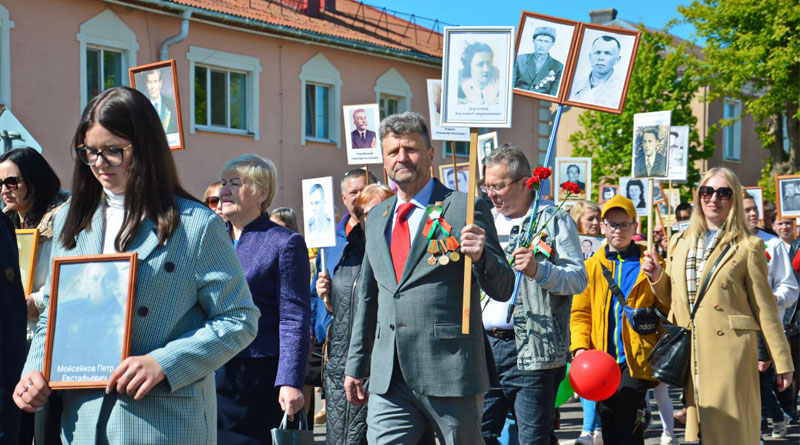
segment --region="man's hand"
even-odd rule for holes
[[[772,360],[768,360],[764,361],[759,360],[758,363],[758,371],[760,372],[764,372],[770,368],[772,364]]]
[[[791,371],[786,373],[779,374],[776,376],[777,380],[777,384],[778,392],[781,392],[789,388],[792,382],[792,378],[793,374]]]
[[[165,379],[165,374],[162,368],[157,361],[148,355],[141,356],[132,356],[125,359],[111,374],[106,389],[106,394],[110,393],[113,388],[120,394],[127,394],[134,397],[134,400],[141,400],[152,388]]]
[[[662,269],[660,265],[656,259],[657,257],[656,251],[655,247],[649,252],[645,252],[644,260],[642,264],[642,270],[648,278],[651,283],[656,283],[661,277]]]
[[[46,402],[49,396],[52,392],[40,371],[33,371],[22,377],[14,389],[13,399],[18,408],[26,412],[31,413],[38,411]]]
[[[289,422],[294,420],[294,414],[300,411],[304,406],[305,401],[301,390],[290,386],[281,386],[279,392],[279,400],[278,400],[282,410],[287,413]]]
[[[329,274],[326,272],[319,272],[316,283],[316,290],[318,297],[323,298],[329,295],[331,287],[331,280]]]
[[[466,255],[469,255],[474,263],[479,262],[482,257],[485,239],[485,230],[476,225],[472,224],[464,227],[461,232],[461,252]]]
[[[521,271],[524,275],[532,279],[535,276],[538,269],[538,263],[535,259],[533,249],[522,247],[516,249],[512,254],[514,258],[514,266],[517,271]]]
[[[359,379],[346,375],[345,378],[344,385],[347,401],[354,406],[358,407],[362,406],[368,402],[369,394],[363,387],[364,379]]]

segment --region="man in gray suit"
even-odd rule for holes
[[[386,117],[380,127],[384,161],[388,174],[399,187],[398,195],[374,207],[367,218],[366,231],[367,244],[360,281],[358,308],[354,320],[344,385],[348,400],[358,407],[369,400],[368,439],[369,444],[416,443],[429,424],[443,444],[481,444],[481,415],[484,393],[490,388],[479,302],[479,285],[492,299],[507,300],[513,289],[514,275],[500,247],[489,208],[482,200],[475,201],[475,224],[465,225],[466,194],[448,189],[430,176],[434,150],[424,118],[416,112]],[[428,240],[422,234],[428,220],[440,216],[450,227],[449,233],[460,238],[460,253],[473,259],[469,335],[463,335],[461,324],[464,266],[458,255],[427,252]],[[445,239],[446,235],[437,230],[433,238]],[[365,387],[365,378],[370,375],[369,394]]]

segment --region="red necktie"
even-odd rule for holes
[[[413,203],[405,203],[398,206],[397,220],[393,229],[391,240],[391,246],[390,250],[397,281],[400,282],[408,255],[410,248],[410,241],[409,228],[407,218],[410,213],[415,207]]]

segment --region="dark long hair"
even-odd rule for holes
[[[149,217],[156,223],[159,242],[165,243],[180,224],[180,216],[176,201],[177,196],[197,201],[181,187],[176,168],[160,119],[150,101],[139,91],[126,87],[117,87],[105,91],[90,101],[84,111],[73,138],[71,150],[84,143],[85,134],[92,125],[100,125],[110,132],[132,142],[132,160],[128,174],[125,195],[125,221],[115,241],[116,250],[123,251],[130,245],[141,224],[144,217]],[[60,240],[65,247],[74,249],[78,233],[90,227],[92,216],[102,197],[102,186],[94,176],[89,166],[73,155],[75,159],[73,174],[72,199]]]
[[[37,150],[28,147],[14,149],[5,153],[0,156],[0,163],[7,161],[13,162],[19,170],[27,189],[26,195],[22,199],[31,203],[23,221],[20,214],[19,222],[23,227],[34,228],[38,225],[44,215],[57,200],[61,186],[59,178],[45,159]],[[16,218],[13,223],[17,224]]]

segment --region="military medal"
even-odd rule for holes
[[[459,261],[461,257],[457,250],[461,246],[458,241],[451,233],[452,227],[442,216],[442,202],[436,202],[433,206],[426,209],[428,219],[422,231],[423,236],[427,238],[427,252],[431,254],[427,261],[429,265],[434,266],[438,264],[442,266],[449,264],[451,261],[455,262]],[[444,234],[445,239],[435,239],[437,229]]]
[[[454,251],[450,253],[450,260],[454,262],[458,262],[460,259],[460,255],[458,252]]]
[[[432,256],[428,258],[427,263],[431,266],[435,266],[437,262],[436,258],[433,256]]]
[[[447,255],[443,255],[438,258],[438,263],[443,266],[448,264],[450,261],[449,257]]]

